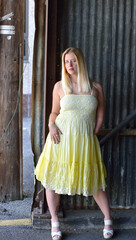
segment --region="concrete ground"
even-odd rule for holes
[[[51,239],[49,227],[47,230],[36,229],[32,224],[31,215],[31,209],[33,193],[34,179],[33,155],[31,150],[30,137],[30,118],[25,118],[23,122],[23,139],[24,165],[23,169],[24,173],[23,181],[24,191],[24,199],[19,201],[15,201],[7,203],[0,203],[0,240],[33,240],[31,239],[40,240],[49,240]],[[103,223],[103,217],[100,211],[94,211],[78,213],[73,211],[70,215],[74,217],[68,217],[69,212],[67,212],[67,220],[64,220],[62,227],[62,231],[64,226],[68,224],[71,225],[71,229],[69,232],[63,231],[63,239],[70,240],[96,240],[103,239],[102,233]],[[136,240],[136,210],[113,210],[112,213],[114,221],[115,230],[114,239],[121,240]],[[89,226],[85,232],[85,226]],[[47,224],[49,225],[49,219]],[[85,224],[83,229],[83,223]]]
[[[8,225],[1,226],[1,223],[0,226],[0,240],[34,240],[49,240],[51,239],[50,232],[49,230],[45,230],[33,229],[31,225],[28,223],[25,224],[27,225],[15,225],[13,221],[13,225],[11,226],[7,224]],[[82,231],[78,231],[71,233],[63,233],[63,239],[66,240],[98,240],[103,239],[102,232],[102,230],[91,230],[90,228],[90,231],[85,231],[87,232]],[[135,240],[136,238],[136,230],[134,229],[130,230],[116,230],[114,235],[113,239],[120,240]]]

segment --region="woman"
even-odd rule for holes
[[[53,99],[52,110],[49,119],[49,133],[42,153],[40,157],[35,171],[36,177],[46,189],[46,196],[49,209],[51,215],[52,227],[52,239],[55,240],[61,239],[61,234],[59,226],[58,217],[57,213],[59,208],[60,194],[66,194],[70,195],[81,194],[85,196],[93,196],[96,202],[104,215],[105,227],[103,231],[103,236],[107,239],[113,236],[112,222],[110,212],[109,204],[105,190],[106,186],[105,180],[106,176],[106,170],[103,162],[101,158],[101,154],[99,144],[96,135],[99,131],[102,125],[104,117],[104,97],[102,88],[99,83],[93,83],[89,78],[84,57],[80,49],[71,47],[62,54],[62,80],[55,84],[53,92]]]

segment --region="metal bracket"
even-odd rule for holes
[[[0,34],[10,35],[14,35],[15,33],[15,27],[12,25],[0,25]]]
[[[9,40],[11,40],[11,35],[15,35],[15,27],[12,25],[0,25],[0,34],[7,35],[8,35],[7,38]],[[7,14],[4,16],[0,18],[0,22],[6,20],[10,21],[12,19],[10,18],[14,16],[14,13],[12,12],[8,14]]]
[[[11,20],[11,17],[14,16],[14,13],[12,12],[0,18],[0,22],[6,20]]]

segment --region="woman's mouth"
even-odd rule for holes
[[[74,70],[72,69],[74,68],[69,68],[70,71]]]

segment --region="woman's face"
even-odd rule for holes
[[[66,70],[70,76],[71,75],[76,74],[77,76],[77,64],[75,56],[73,53],[67,53],[65,56],[64,62],[65,60],[65,66]]]

